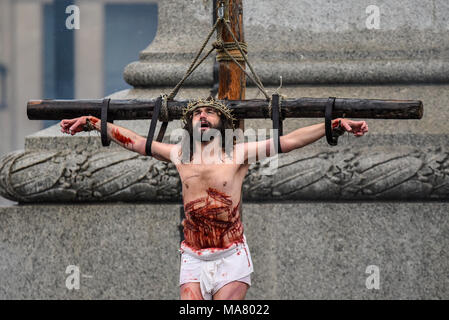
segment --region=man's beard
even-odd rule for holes
[[[218,130],[221,135],[224,131],[224,126],[222,121],[220,121],[217,125],[213,126],[210,122],[206,121],[208,125],[208,129],[203,131],[202,129],[201,131],[201,122],[198,122],[193,129],[193,131],[197,133],[192,135],[195,142],[196,141],[203,142],[203,138],[204,135],[207,134],[206,141],[204,141],[205,142],[211,141],[215,138],[213,134],[208,133],[209,130],[213,129]]]

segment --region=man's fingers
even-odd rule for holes
[[[67,125],[68,127],[68,120],[64,120],[66,119],[62,120],[60,124],[61,128],[61,131],[64,133],[69,133],[68,130]]]
[[[75,132],[75,131],[80,124],[80,119],[76,121],[75,124],[70,127],[70,131],[72,134],[72,136]]]
[[[342,121],[342,123],[344,127],[347,131],[352,131],[352,130],[351,126],[347,123]]]
[[[70,126],[75,120],[62,120],[61,125],[62,127],[66,128]]]
[[[362,129],[363,132],[368,132],[368,126],[365,124]]]
[[[342,121],[342,125],[345,129],[347,131],[351,132],[357,137],[363,136],[365,132],[368,132],[368,126],[366,122],[364,121],[354,121],[348,120],[350,121]]]
[[[81,122],[81,118],[76,118],[74,119],[63,119],[60,124],[62,132],[74,135],[76,132],[80,132],[82,130],[79,130],[80,127],[82,123]]]
[[[76,123],[69,128],[70,131],[74,130],[75,126],[76,128]]]
[[[354,121],[351,123],[353,126],[353,130],[356,133],[362,133],[363,136],[363,133],[368,131],[368,126],[365,121]]]

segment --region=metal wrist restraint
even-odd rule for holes
[[[275,148],[278,154],[279,153],[283,153],[281,147],[280,138],[283,134],[283,119],[281,111],[280,97],[278,93],[276,93],[272,95],[271,104],[271,113],[272,125],[274,132],[274,138]]]
[[[112,140],[108,139],[107,132],[107,122],[113,123],[113,119],[112,114],[109,113],[109,110],[110,98],[104,98],[103,101],[101,109],[101,137],[102,145],[105,146],[109,146],[111,141]]]
[[[343,134],[345,132],[343,128],[342,129],[339,123],[339,126],[333,129],[332,126],[332,116],[333,110],[335,103],[336,98],[334,97],[329,97],[325,108],[325,130],[327,142],[332,146],[334,146],[338,144],[338,137]]]
[[[159,115],[162,109],[162,122],[156,141],[161,142],[165,133],[168,123],[169,119],[168,108],[168,102],[166,96],[159,96],[156,100],[155,106],[154,107],[150,125],[149,131],[146,142],[145,151],[147,156],[152,156],[152,144],[157,122],[159,118]]]
[[[151,146],[158,119],[161,113],[162,124],[158,136],[156,140],[160,142],[164,135],[168,124],[169,118],[166,97],[161,96],[157,98],[152,117],[148,136],[146,144],[146,151],[147,155],[152,155],[151,150]],[[103,146],[109,146],[112,139],[108,139],[107,130],[107,122],[113,123],[113,118],[112,113],[109,112],[110,98],[106,98],[108,99],[103,99],[101,110],[101,141]],[[160,112],[162,107],[162,113]]]

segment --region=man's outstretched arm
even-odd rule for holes
[[[107,125],[107,137],[121,146],[131,151],[136,152],[142,155],[146,155],[145,147],[147,139],[130,130],[108,122]],[[101,120],[93,116],[82,116],[82,117],[71,119],[63,119],[60,124],[62,132],[73,135],[79,132],[94,130],[101,132]],[[153,141],[152,148],[153,157],[162,161],[170,162],[170,153],[174,145]]]
[[[320,123],[309,126],[300,128],[280,137],[280,144],[283,153],[287,153],[293,150],[303,147],[316,141],[325,136],[325,123]],[[244,143],[239,145],[243,147],[243,151],[245,162],[247,162],[249,157],[257,156],[258,161],[270,156],[274,156],[277,152],[274,148],[273,139]],[[348,119],[339,118],[332,120],[332,127],[336,126],[341,119],[341,126],[345,131],[352,132],[356,137],[363,136],[368,130],[368,126],[365,121],[353,121]],[[258,153],[260,149],[261,154]]]
[[[296,149],[301,148],[316,141],[325,136],[325,125],[326,124],[322,123],[317,124],[301,128],[291,132],[288,134],[280,137],[282,151],[286,153]],[[368,130],[368,126],[365,121],[356,121],[340,118],[332,120],[332,129],[337,125],[339,120],[341,121],[341,126],[345,131],[354,133],[353,134],[357,137],[363,136]]]

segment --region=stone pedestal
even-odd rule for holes
[[[442,203],[416,202],[369,202],[359,203],[339,202],[247,203],[243,205],[245,231],[254,264],[253,285],[247,295],[247,299],[445,299],[449,298],[448,269],[448,206]],[[178,281],[180,259],[177,251],[179,242],[179,205],[161,204],[139,204],[109,203],[105,204],[90,204],[26,205],[0,209],[0,250],[2,271],[0,275],[0,299],[179,299]],[[79,267],[80,276],[79,289],[68,290],[66,286],[66,268],[70,265]],[[367,289],[366,280],[369,275],[365,271],[370,264],[379,267],[380,289]]]
[[[282,75],[284,84],[331,84],[353,83],[357,84],[384,83],[447,83],[449,79],[449,22],[447,16],[449,6],[445,0],[434,0],[429,4],[418,0],[376,1],[379,12],[379,29],[369,29],[372,13],[367,2],[360,1],[330,2],[326,0],[289,0],[285,1],[245,0],[243,5],[245,38],[248,44],[248,57],[265,85],[278,85]],[[205,6],[202,0],[186,1],[159,1],[159,24],[157,36],[151,45],[140,53],[140,60],[125,67],[124,78],[130,85],[141,87],[166,85],[171,86],[181,79],[205,38],[211,27],[211,0]],[[212,58],[185,82],[191,85],[210,85],[212,81]]]

